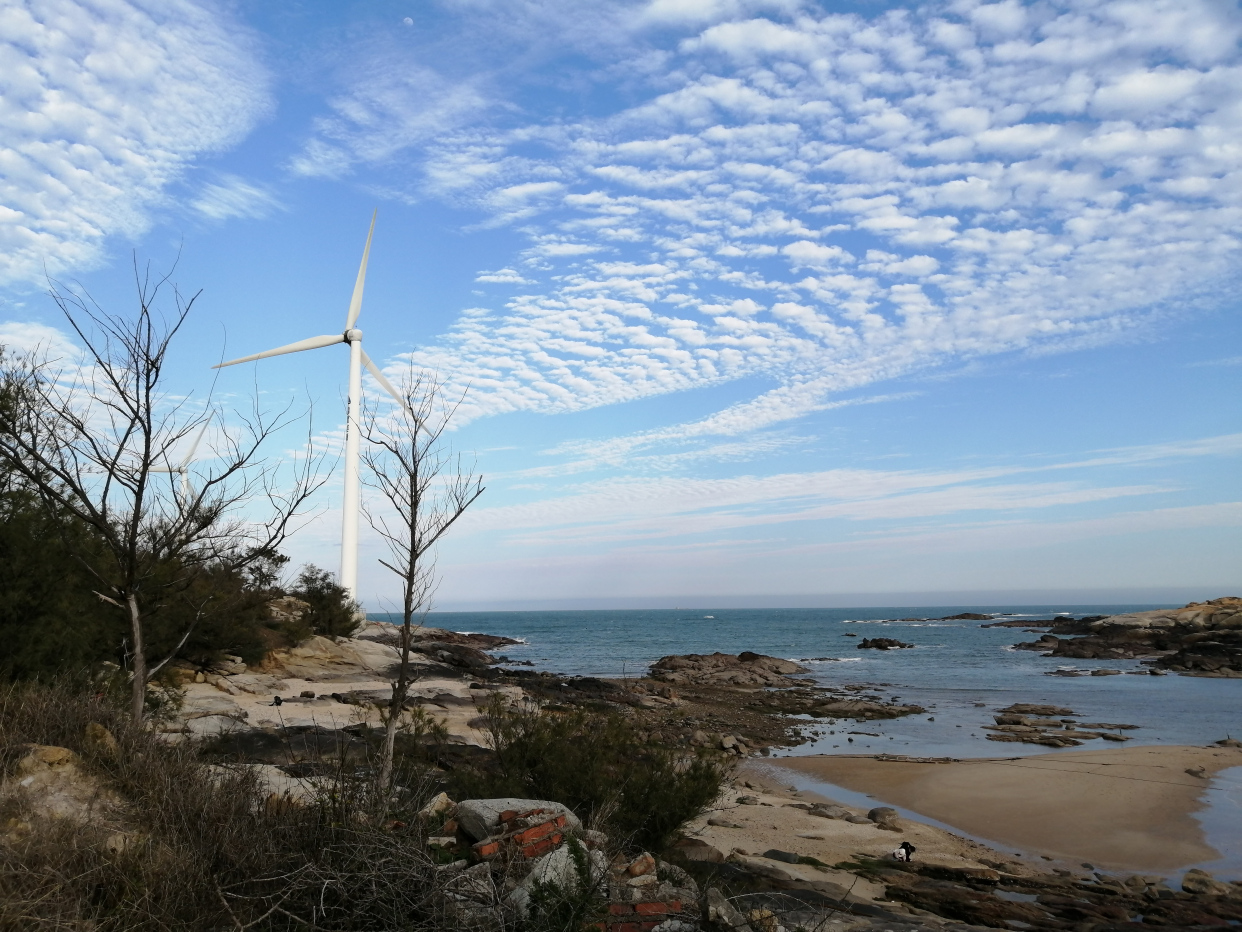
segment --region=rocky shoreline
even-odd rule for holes
[[[860,810],[814,799],[745,771],[737,771],[717,806],[687,828],[670,857],[695,886],[698,902],[673,914],[616,924],[625,931],[663,928],[665,932],[703,928],[769,932],[814,919],[833,929],[1113,929],[1135,921],[1189,927],[1242,920],[1242,887],[1191,874],[1179,891],[1158,877],[1036,870],[940,829],[895,818],[892,810]],[[420,628],[415,647],[416,681],[406,705],[435,721],[448,756],[488,754],[479,711],[495,695],[537,703],[547,709],[604,708],[619,712],[638,724],[642,739],[728,762],[761,761],[776,751],[863,722],[924,713],[871,685],[821,686],[796,662],[750,652],[676,655],[658,659],[646,676],[623,679],[561,676],[516,665],[500,652],[518,642],[496,636]],[[260,768],[275,795],[295,792],[309,773],[307,761],[347,749],[378,724],[398,657],[392,626],[368,624],[351,639],[314,638],[296,648],[274,651],[253,670],[231,659],[208,670],[182,667],[171,674],[181,693],[181,707],[163,726],[169,741],[209,738]],[[1191,675],[1231,676],[1242,664],[1201,669],[1215,645],[1234,643],[1239,599],[1221,599],[1173,612],[1049,622],[1052,655],[1113,659],[1103,651],[1122,650]],[[1025,705],[997,709],[987,738],[1065,748],[1090,740],[1125,742],[1132,725],[1086,721],[1062,705]],[[885,857],[899,835],[914,840],[924,856],[909,866]],[[972,618],[1005,627],[1039,627],[1033,622],[993,622],[984,615]],[[612,866],[611,882],[625,886],[633,876]],[[901,650],[906,644],[873,638],[870,647]],[[732,900],[721,899],[720,888],[736,891]]]
[[[1180,609],[1152,611],[1075,620],[1051,620],[1047,623],[1023,622],[1025,628],[1050,628],[1039,640],[1015,644],[1016,649],[1042,651],[1049,657],[1100,660],[1140,660],[1157,673],[1165,671],[1191,676],[1242,678],[1242,598],[1228,597],[1200,603],[1191,603]]]

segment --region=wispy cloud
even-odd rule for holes
[[[263,219],[281,208],[281,204],[270,190],[234,175],[222,174],[214,182],[205,184],[190,206],[200,214],[212,220],[225,220],[237,218],[250,219]]]
[[[1034,510],[1081,505],[1172,491],[1166,483],[1101,484],[1090,480],[1091,470],[1210,456],[1237,457],[1242,451],[1242,435],[1226,435],[1175,443],[1135,447],[1084,456],[943,471],[843,469],[764,476],[746,475],[717,479],[685,477],[625,478],[579,484],[530,504],[478,509],[466,518],[464,528],[505,534],[513,543],[559,545],[569,542],[611,544],[719,534],[753,528],[833,519],[864,522],[905,521],[981,512],[1029,513]],[[1085,479],[1049,481],[1036,475],[1069,470],[1085,471]]]
[[[245,135],[268,106],[267,75],[259,63],[251,36],[217,11],[186,0],[153,5],[114,1],[86,4],[66,0],[33,0],[4,7],[0,43],[0,256],[0,283],[42,280],[44,273],[89,268],[101,260],[107,236],[138,236],[150,226],[150,212],[199,155],[224,149]]]

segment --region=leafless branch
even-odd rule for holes
[[[391,781],[397,723],[411,684],[410,657],[416,615],[420,623],[429,610],[436,580],[434,546],[484,491],[481,478],[450,450],[443,437],[462,399],[446,404],[441,382],[432,374],[411,371],[401,384],[402,402],[388,418],[381,418],[373,405],[364,408],[363,433],[369,443],[362,456],[368,468],[368,482],[379,492],[386,508],[365,508],[369,522],[388,546],[389,559],[379,561],[402,581],[402,622],[399,641],[400,663],[389,706],[379,781],[383,790]]]
[[[143,616],[204,567],[215,565],[237,570],[282,543],[318,488],[321,459],[310,446],[309,421],[306,453],[276,477],[275,465],[261,456],[261,449],[293,421],[292,404],[270,414],[257,404],[229,430],[222,412],[172,395],[167,388],[170,349],[200,294],[185,298],[166,275],[154,276],[134,262],[137,312],[119,315],[103,310],[88,293],[51,283],[51,296],[84,348],[81,360],[71,364],[36,353],[4,359],[0,378],[22,401],[6,410],[0,428],[0,458],[49,509],[91,531],[92,547],[67,539],[73,553],[99,585],[98,597],[127,611],[134,658],[133,714],[141,719],[147,682],[169,659],[148,667],[143,636]],[[202,465],[195,467],[189,494],[182,494],[180,477],[169,458],[212,420],[217,424]],[[156,308],[163,303],[172,305],[167,318]],[[256,522],[247,516],[256,512],[267,515]]]

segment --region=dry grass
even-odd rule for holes
[[[105,932],[139,930],[425,930],[451,928],[444,920],[447,906],[415,819],[368,791],[365,779],[343,769],[314,805],[272,805],[250,770],[206,768],[191,745],[170,745],[130,721],[115,698],[92,683],[15,685],[0,691],[0,769],[9,775],[29,744],[58,745],[79,753],[85,769],[119,792],[124,804],[111,825],[32,817],[11,800],[0,814],[0,830],[8,819],[27,824],[0,842],[0,931],[60,929]],[[90,722],[104,725],[118,741],[115,755],[84,738]],[[113,839],[118,818],[130,842],[117,852]]]

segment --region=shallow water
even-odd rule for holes
[[[932,756],[1021,756],[1050,752],[1043,746],[987,741],[979,727],[992,722],[993,711],[1016,702],[1054,703],[1073,709],[1079,721],[1140,725],[1139,729],[1121,733],[1137,744],[1205,744],[1242,731],[1242,680],[1138,675],[1147,669],[1135,661],[1063,661],[1011,648],[1014,643],[1038,638],[1020,628],[981,628],[979,621],[903,621],[891,619],[934,618],[968,612],[1047,620],[1053,613],[1112,614],[1165,606],[1135,605],[1058,605],[1032,606],[940,606],[852,609],[755,609],[540,612],[434,613],[428,624],[520,638],[526,642],[502,651],[515,660],[530,660],[537,668],[570,675],[638,676],[665,654],[754,651],[792,659],[835,657],[806,663],[815,679],[826,685],[876,684],[877,694],[926,707],[927,714],[882,722],[842,723],[818,730],[834,731],[796,749],[798,754],[870,751]],[[1136,675],[1060,677],[1044,675],[1061,667],[1119,669]],[[858,650],[857,642],[879,635],[915,644],[915,649]],[[1096,739],[1083,747],[1109,747],[1114,745]]]
[[[506,635],[525,642],[500,651],[512,659],[531,661],[536,668],[568,675],[637,676],[645,674],[650,663],[667,654],[753,651],[805,662],[816,680],[827,686],[874,685],[875,695],[925,706],[927,713],[888,721],[808,723],[811,741],[781,754],[884,753],[948,757],[1017,757],[1055,752],[1043,746],[987,741],[980,726],[991,723],[994,710],[1019,702],[1051,703],[1073,709],[1079,722],[1132,724],[1140,727],[1122,732],[1130,744],[1208,744],[1228,735],[1242,736],[1242,680],[1148,675],[1137,661],[1065,661],[1011,648],[1015,643],[1039,638],[1021,628],[982,628],[980,621],[925,620],[967,612],[996,615],[995,620],[1050,618],[1053,614],[1106,615],[1170,606],[1058,604],[1014,607],[993,605],[847,609],[761,609],[434,613],[427,623],[456,630]],[[1204,807],[1197,815],[1220,858],[1197,866],[1229,878],[1242,877],[1242,767],[1220,773],[1205,792]],[[787,781],[852,804],[875,804],[869,797],[803,777]],[[916,645],[913,649],[859,650],[858,641],[881,635]],[[1116,676],[1052,676],[1058,668],[1123,670]],[[1105,749],[1124,745],[1093,739],[1080,750]]]

